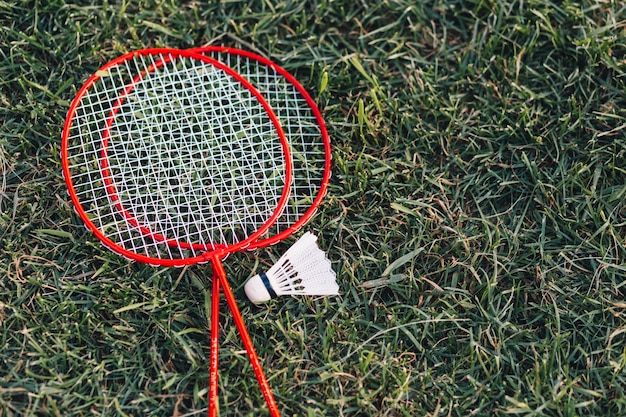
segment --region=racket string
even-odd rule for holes
[[[272,234],[276,235],[292,227],[309,210],[321,187],[326,167],[325,163],[328,156],[322,138],[320,123],[311,109],[309,104],[299,91],[282,75],[269,65],[264,65],[240,55],[217,51],[209,51],[207,55],[233,68],[252,83],[266,98],[281,122],[292,151],[292,164],[293,174],[291,195],[283,213],[272,228]]]
[[[80,140],[67,146],[71,157],[70,168],[78,197],[96,226],[121,246],[152,257],[187,257],[198,243],[208,248],[245,239],[269,218],[275,210],[284,188],[284,152],[274,125],[254,96],[220,71],[200,61],[160,57],[148,61],[130,60],[124,69],[117,65],[84,95],[72,126],[72,135]],[[103,170],[99,160],[106,153],[108,168]],[[207,102],[221,104],[217,109],[206,106]],[[224,121],[214,126],[206,122],[216,120]],[[123,100],[117,98],[124,89]],[[102,137],[107,137],[105,147]],[[142,74],[133,78],[130,74]]]

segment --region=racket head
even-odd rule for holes
[[[249,249],[265,247],[281,241],[297,231],[313,217],[326,193],[331,173],[331,147],[329,135],[322,115],[314,100],[303,86],[285,69],[266,58],[248,51],[222,46],[206,46],[189,49],[220,61],[246,78],[266,99],[278,117],[285,132],[290,148],[293,171],[290,196],[283,212],[267,233],[258,240],[250,244]]]
[[[260,238],[279,217],[288,201],[291,182],[291,158],[285,134],[275,114],[263,96],[242,76],[218,61],[191,51],[159,48],[135,51],[116,58],[96,71],[79,90],[69,109],[62,135],[61,156],[64,176],[73,204],[84,223],[108,248],[130,259],[157,265],[176,266],[208,261],[215,256],[222,257],[246,247]]]

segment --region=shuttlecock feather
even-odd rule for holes
[[[249,279],[244,288],[247,297],[254,303],[262,303],[281,295],[337,295],[339,288],[336,282],[336,274],[333,270],[330,262],[323,251],[317,246],[317,237],[308,231],[265,273],[256,275]]]

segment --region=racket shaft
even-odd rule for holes
[[[250,336],[248,332],[227,279],[220,259],[216,256],[212,260],[213,269],[215,272],[213,279],[219,279],[221,287],[234,319],[237,328],[240,334],[241,339],[248,354],[249,360],[257,379],[262,393],[265,399],[272,417],[280,417],[280,413],[272,393],[268,382],[262,368]]]
[[[220,292],[219,281],[214,267],[211,301],[211,330],[210,353],[209,387],[208,410],[208,417],[217,417],[218,413],[218,356],[219,334],[219,310]]]

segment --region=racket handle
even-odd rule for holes
[[[229,306],[242,341],[249,357],[249,361],[255,373],[259,386],[268,406],[271,417],[280,417],[280,413],[272,393],[268,382],[262,368],[250,336],[247,330],[228,281],[220,259],[216,257],[211,260],[213,266],[214,274],[213,279],[219,278],[223,293]]]
[[[219,309],[220,293],[219,280],[214,271],[212,279],[211,308],[211,329],[210,352],[209,386],[208,401],[208,417],[217,417],[218,409],[218,357],[219,335]]]

